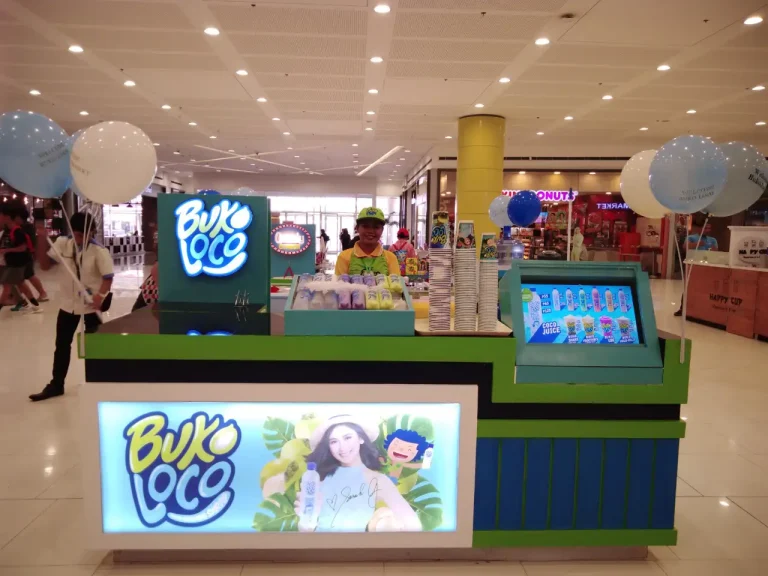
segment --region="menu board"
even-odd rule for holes
[[[522,283],[522,296],[526,343],[601,344],[641,344],[632,290],[629,286],[606,285],[552,284],[540,284]]]

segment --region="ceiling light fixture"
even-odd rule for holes
[[[388,14],[391,10],[390,6],[386,4],[380,3],[381,4],[378,4],[374,7],[374,11],[379,14]]]
[[[554,171],[554,175],[559,175],[562,173],[559,171]]]
[[[520,176],[521,175],[525,175],[526,173],[526,171],[519,171]]]
[[[37,96],[41,95],[41,92],[35,89],[33,89],[29,91],[29,93],[30,95]]]
[[[484,104],[480,103],[477,103],[473,106],[476,108],[484,108]]]
[[[167,104],[165,104],[160,107],[164,110],[170,110],[171,108],[171,106]]]
[[[643,131],[648,131],[648,127],[642,127],[638,130]]]
[[[573,117],[571,116],[566,116],[565,115],[564,120],[569,121],[573,120]]]
[[[412,151],[408,149],[407,149],[403,151],[406,153],[410,153]]]
[[[300,162],[300,165],[304,165],[307,163],[303,162]]]
[[[765,86],[761,85],[757,85],[752,88],[753,91],[761,91],[765,90]]]
[[[266,103],[267,101],[267,99],[263,97],[259,97],[258,99],[257,97],[257,102],[262,103]]]
[[[588,175],[596,175],[596,172],[592,171],[588,173],[590,174]]]
[[[72,45],[67,49],[72,53],[81,53],[84,51],[82,47],[78,45]]]
[[[155,142],[155,143],[152,144],[155,146],[160,146],[160,144]]]
[[[360,146],[356,143],[353,143],[352,146],[353,147],[357,147]]]
[[[537,136],[541,136],[544,135],[544,132],[540,131],[536,133]]]
[[[286,131],[287,132],[283,132],[283,135],[288,136],[291,134],[290,132]]]
[[[760,23],[764,20],[761,16],[752,16],[745,19],[744,24],[747,25],[755,25]]]
[[[381,63],[383,62],[383,58],[378,56],[373,56],[375,57],[370,58],[370,61],[373,63],[377,63],[375,64]]]
[[[82,112],[81,110],[79,114],[82,116],[87,116],[90,114],[87,111],[83,110]]]
[[[127,80],[124,82],[124,86],[128,87],[132,87],[136,86],[136,83],[134,81],[130,80]]]
[[[246,76],[248,75],[248,71],[244,69],[240,69],[236,71],[236,75],[241,76]]]
[[[659,65],[657,68],[658,71],[667,71],[671,69],[671,67],[670,66],[666,64],[661,64],[663,65]]]
[[[379,93],[379,91],[377,89],[373,88],[374,89],[369,89],[368,92],[369,94],[373,94],[374,95]]]
[[[546,37],[542,37],[535,40],[535,44],[539,46],[544,46],[549,44],[550,40]]]
[[[366,115],[375,115],[375,111],[371,110],[370,110],[366,112]]]
[[[612,195],[612,192],[608,191],[610,192],[606,192],[607,195]]]
[[[502,84],[508,83],[511,81],[510,78],[506,77],[502,77],[499,79],[499,83],[504,83]]]
[[[695,114],[698,112],[694,109],[690,109],[685,113],[690,114]]]
[[[754,125],[759,126],[765,126],[766,124],[766,122],[764,121],[759,121]]]
[[[447,135],[446,134],[445,139],[452,139],[452,136],[451,135]]]
[[[273,117],[272,120],[275,121],[280,121],[280,118],[278,117]]]
[[[180,155],[180,152],[178,151],[173,151],[173,154],[176,155]]]
[[[365,131],[373,131],[373,128],[371,127],[367,127],[366,126]]]
[[[218,137],[214,135],[212,135],[208,137],[211,139],[215,139]]]
[[[289,147],[291,146],[287,147],[287,150],[293,150],[293,147]]]
[[[207,35],[212,36],[218,36],[220,33],[219,29],[218,29],[214,27],[208,27],[204,29],[204,33]]]
[[[602,96],[602,99],[607,101],[608,100],[612,100],[613,98],[613,96],[609,94]]]
[[[235,150],[233,149],[229,149],[228,152],[231,153],[235,153]]]
[[[189,126],[197,126],[197,123],[195,122],[189,122],[189,124],[188,122]]]
[[[294,158],[300,158],[300,155],[295,155]]]

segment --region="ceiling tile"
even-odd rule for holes
[[[279,34],[357,35],[363,36],[366,34],[367,10],[340,8],[316,8],[305,6],[259,6],[251,7],[250,4],[235,4],[227,2],[210,3],[211,10],[224,30],[239,32]]]
[[[385,82],[385,88],[381,98],[382,102],[390,104],[403,104],[422,105],[426,99],[433,105],[468,105],[475,101],[477,97],[488,85],[488,81],[452,80],[445,81],[441,79],[431,78],[408,79],[392,78],[387,78]]]
[[[453,13],[444,11],[428,12],[418,12],[398,11],[394,31],[394,37],[419,38],[440,38],[513,40],[518,39],[531,39],[546,22],[549,16],[496,14],[486,17],[477,12],[469,13]]]
[[[346,59],[299,58],[243,56],[249,70],[255,73],[307,74],[316,75],[323,75],[327,74],[343,76],[365,76],[365,61],[360,59],[354,60]]]
[[[426,61],[422,62],[393,60],[389,62],[386,72],[388,78],[417,78],[484,79],[490,81],[497,77],[505,68],[505,63],[488,63],[430,62]]]

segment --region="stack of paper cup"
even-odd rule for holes
[[[433,223],[430,243],[429,256],[429,331],[450,331],[451,274],[452,270],[452,250],[448,241],[448,228],[442,221]]]
[[[479,269],[478,318],[478,330],[482,332],[491,332],[496,330],[497,320],[498,288],[498,265],[496,241],[496,235],[491,233],[483,233],[481,241],[481,245]]]
[[[456,250],[454,256],[455,323],[453,328],[457,331],[475,331],[477,327],[477,267],[476,246],[474,238],[474,225],[472,221],[459,221],[456,234]]]

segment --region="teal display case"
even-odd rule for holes
[[[586,263],[531,261],[517,261],[501,279],[499,289],[502,322],[512,328],[517,341],[515,382],[535,384],[558,383],[579,384],[662,385],[664,379],[663,362],[657,333],[648,277],[638,263]]]

